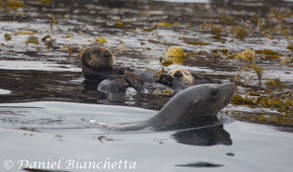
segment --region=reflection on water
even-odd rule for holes
[[[180,125],[174,126],[166,129],[171,130],[169,129],[174,130],[176,131],[172,136],[178,143],[189,145],[200,146],[205,146],[224,145],[228,146],[232,145],[232,140],[229,133],[228,132],[224,130],[224,128],[223,124],[225,124],[233,122],[233,119],[230,118],[224,115],[217,114],[219,115],[215,118],[216,117],[198,117],[182,125]],[[190,128],[188,129],[186,131],[186,128]]]
[[[177,132],[176,133],[172,135],[174,139],[180,143],[189,145],[204,146],[223,145],[228,145],[226,146],[232,145],[232,141],[228,132],[223,129],[223,125],[219,125],[221,126],[210,127],[201,129],[190,130]]]
[[[10,94],[11,92],[11,91],[3,89],[0,89],[0,94]]]
[[[215,164],[207,162],[197,162],[195,163],[191,163],[179,165],[175,165],[177,166],[182,167],[220,167],[224,165],[220,164]]]

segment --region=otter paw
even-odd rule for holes
[[[126,71],[124,77],[127,82],[128,82],[129,86],[134,88],[137,92],[141,92],[143,88],[144,82],[140,77],[132,72],[130,72]]]
[[[110,80],[108,79],[104,80],[100,83],[99,84],[97,90],[100,91],[107,93],[112,92],[125,92],[127,87],[129,86],[127,82],[123,79],[125,78],[115,78],[114,80]]]
[[[157,83],[160,83],[165,85],[169,87],[172,87],[172,82],[174,79],[171,75],[167,74],[166,75],[165,73],[161,75],[158,80],[154,81]]]

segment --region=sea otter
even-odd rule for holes
[[[114,61],[114,57],[111,51],[106,47],[92,47],[86,49],[82,56],[82,72],[86,80],[99,80],[101,81],[105,79],[114,79],[116,75],[120,74],[124,74],[124,71],[120,69],[114,69],[113,66]]]
[[[203,76],[200,78],[198,74],[193,74],[183,69],[177,69],[172,70],[168,73],[162,73],[158,78],[158,72],[151,70],[133,69],[122,67],[118,67],[114,66],[114,57],[111,51],[106,47],[93,47],[86,49],[82,56],[82,71],[84,76],[86,80],[92,80],[97,82],[100,91],[109,92],[121,92],[125,91],[129,87],[133,87],[138,92],[154,92],[154,90],[162,90],[166,89],[173,90],[176,92],[183,90],[192,85],[200,83],[213,83],[212,80],[208,80]]]
[[[222,82],[218,80],[214,80],[209,77],[205,75],[201,75],[193,71],[189,71],[179,68],[176,68],[172,69],[167,73],[178,80],[183,83],[190,86],[193,85],[203,84],[208,83],[214,83],[221,84]]]
[[[87,85],[94,85],[95,89],[96,89],[98,84],[99,84],[103,81],[108,81],[103,83],[102,88],[108,89],[105,91],[114,92],[123,92],[128,87],[132,87],[140,91],[143,87],[144,81],[140,79],[137,75],[131,72],[131,69],[127,68],[118,68],[113,65],[114,61],[114,57],[111,51],[106,47],[92,47],[86,49],[82,56],[82,72],[86,80]]]
[[[165,74],[161,75],[158,80],[156,78],[158,74],[157,72],[150,70],[144,70],[138,69],[134,70],[129,68],[119,67],[114,67],[114,57],[111,51],[106,47],[93,47],[86,49],[82,56],[82,71],[84,76],[87,81],[98,84],[98,88],[103,91],[108,92],[122,92],[126,90],[126,88],[131,87],[135,88],[137,92],[147,89],[149,93],[155,90],[163,90],[170,87],[170,90],[182,90],[188,87],[179,81],[174,79],[172,76]],[[149,84],[155,82],[155,84]]]

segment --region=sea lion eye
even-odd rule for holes
[[[218,89],[214,87],[213,87],[210,92],[210,94],[214,99],[217,95]]]

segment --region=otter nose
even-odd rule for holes
[[[174,75],[174,77],[179,78],[183,76],[181,72],[180,71],[176,71]]]
[[[104,51],[104,56],[105,58],[109,58],[113,56],[112,55],[110,52],[106,51],[105,53]]]

